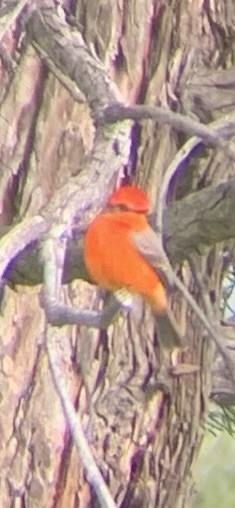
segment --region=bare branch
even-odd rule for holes
[[[128,163],[130,148],[130,140],[131,122],[122,122],[123,124],[112,127],[108,126],[99,127],[96,131],[96,135],[92,152],[83,164],[83,169],[78,176],[72,179],[63,188],[59,190],[48,205],[43,209],[42,214],[50,224],[64,224],[64,231],[70,228],[74,221],[88,223],[91,213],[95,214],[102,206],[108,194],[115,184],[122,170],[123,165]],[[119,94],[102,63],[91,55],[80,33],[72,29],[66,22],[62,9],[55,10],[55,3],[51,0],[44,0],[40,5],[40,9],[33,10],[27,25],[28,34],[37,45],[59,69],[67,77],[74,82],[84,95],[94,115],[101,108],[111,102],[117,102]]]
[[[61,289],[63,277],[65,252],[66,246],[66,238],[60,235],[61,228],[53,228],[53,238],[51,233],[50,238],[44,241],[42,250],[43,268],[44,277],[43,280],[43,305],[48,322],[56,326],[61,326],[67,324],[76,324],[80,326],[84,325],[90,327],[105,329],[113,320],[115,316],[119,311],[122,305],[120,299],[118,300],[116,296],[111,296],[105,307],[102,311],[97,311],[78,309],[72,308],[60,303],[61,297]]]
[[[192,253],[204,254],[208,248],[219,242],[229,240],[235,238],[235,222],[230,218],[235,216],[235,179],[233,178],[215,187],[210,187],[191,194],[179,201],[175,201],[166,208],[163,227],[165,244],[171,259],[175,261],[181,261],[190,257]]]
[[[91,55],[81,35],[78,31],[72,30],[66,21],[61,8],[56,11],[55,4],[52,0],[44,0],[41,4],[39,9],[33,10],[26,27],[29,35],[63,73],[77,83],[80,89],[85,96],[93,112],[97,111],[107,105],[118,100],[118,94],[117,89],[109,77],[103,63]]]
[[[205,144],[220,147],[226,156],[235,162],[235,151],[225,140],[228,135],[226,131],[223,134],[220,128],[220,130],[213,129],[213,123],[209,127],[191,118],[179,113],[174,112],[164,107],[140,105],[124,106],[121,104],[114,104],[99,112],[99,120],[103,122],[114,122],[126,119],[131,119],[135,121],[140,121],[144,119],[153,119],[159,123],[168,124],[177,130],[185,133],[189,135],[196,135]],[[233,126],[230,119],[230,126],[233,130],[229,132],[230,136],[235,133],[235,117],[233,114]]]
[[[178,152],[168,167],[164,175],[158,199],[157,214],[157,225],[160,231],[162,231],[163,221],[163,214],[165,209],[168,191],[170,183],[173,177],[179,168],[182,163],[188,159],[195,148],[199,146],[202,141],[200,137],[193,137],[188,140]],[[216,136],[227,137],[228,133],[234,133],[235,121],[235,114],[233,113],[222,118],[210,124],[210,131],[214,130],[218,135]],[[226,152],[228,149],[226,147]]]
[[[4,235],[0,241],[0,281],[4,276],[5,272],[7,268],[14,258],[25,249],[25,247],[34,241],[40,239],[46,231],[47,225],[45,221],[42,217],[38,216],[34,216],[26,219],[12,228],[6,235]]]
[[[70,430],[74,443],[81,458],[82,463],[86,473],[89,484],[93,487],[102,508],[115,508],[115,504],[107,487],[94,459],[83,429],[80,414],[75,412],[73,405],[68,398],[68,394],[61,370],[58,365],[58,358],[56,357],[55,350],[52,343],[52,339],[54,335],[54,329],[49,329],[47,335],[47,351],[51,372],[57,393],[58,393],[66,420]]]

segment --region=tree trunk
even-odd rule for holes
[[[207,331],[179,291],[175,290],[172,296],[172,308],[186,338],[188,349],[180,355],[182,362],[199,366],[198,372],[183,376],[169,376],[170,395],[159,389],[159,370],[178,360],[160,352],[150,309],[142,304],[139,317],[134,313],[120,317],[106,332],[69,325],[50,329],[60,360],[61,375],[66,381],[68,396],[80,414],[85,432],[95,458],[117,506],[152,508],[189,507],[193,489],[191,468],[201,442],[211,384],[214,348]],[[62,2],[66,9],[66,22],[74,24],[70,31],[79,30],[92,55],[101,60],[119,91],[121,102],[131,104],[139,103],[166,106],[172,110],[195,116],[205,123],[220,118],[231,106],[233,99],[233,86],[228,87],[226,70],[233,64],[233,50],[235,7],[229,0],[215,2],[146,0],[111,1],[107,2],[88,0],[77,2]],[[46,324],[44,312],[40,306],[41,286],[11,285],[4,289],[0,330],[2,342],[0,379],[1,393],[0,430],[1,507],[56,508],[98,506],[97,498],[86,479],[81,461],[67,427],[59,397],[55,391],[45,347]],[[6,226],[41,212],[68,182],[77,181],[92,154],[95,128],[85,96],[76,89],[76,101],[63,80],[65,61],[55,66],[34,44],[40,37],[36,13],[28,12],[25,32],[24,10],[6,32],[2,44],[0,139],[1,161],[1,225]],[[187,138],[170,127],[151,120],[145,120],[130,129],[130,148],[127,142],[119,172],[105,184],[105,176],[101,193],[105,195],[116,183],[131,181],[147,191],[155,210],[164,173],[179,149]],[[223,244],[217,244],[199,256],[197,252],[191,255],[191,269],[187,260],[171,259],[176,271],[200,306],[204,306],[202,284],[207,288],[215,318],[219,324],[221,288],[224,266],[222,260]],[[231,164],[220,150],[203,149],[186,163],[180,165],[170,186],[168,201],[180,200],[192,192],[227,180],[234,170]],[[100,304],[99,291],[82,280],[74,281],[63,289],[62,299],[78,308],[93,308]],[[46,5],[56,10],[54,16],[63,18],[62,10],[48,1],[41,3],[38,12]],[[9,12],[0,19],[0,28],[5,26]],[[78,191],[77,200],[84,199]]]

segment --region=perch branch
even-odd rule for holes
[[[92,327],[104,329],[110,325],[121,308],[129,308],[129,304],[126,300],[126,291],[119,291],[110,297],[102,311],[97,311],[76,309],[60,303],[61,295],[60,295],[62,284],[64,265],[64,261],[66,245],[66,238],[60,235],[60,228],[55,228],[49,239],[45,240],[43,243],[42,253],[44,273],[43,288],[43,305],[48,322],[55,326],[60,326],[68,324],[76,324],[80,326],[84,325],[88,327]]]

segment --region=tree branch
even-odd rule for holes
[[[179,201],[176,201],[168,206],[166,210],[163,229],[166,243],[167,250],[174,261],[181,261],[187,258],[194,253],[203,254],[210,247],[217,243],[235,238],[235,222],[231,219],[235,213],[235,177],[215,187],[210,187],[191,194]]]
[[[48,329],[47,336],[47,352],[49,360],[50,368],[55,387],[60,399],[64,414],[72,436],[73,440],[78,452],[85,470],[89,484],[93,487],[102,508],[115,508],[115,504],[108,489],[100,472],[93,456],[83,429],[81,419],[79,413],[76,413],[72,404],[69,399],[66,387],[61,370],[58,365],[58,359],[52,341],[54,338],[54,330]]]
[[[100,209],[103,205],[108,195],[118,179],[124,165],[128,164],[130,149],[132,123],[127,121],[113,127],[107,126],[100,126],[96,130],[94,144],[92,152],[83,163],[83,168],[78,168],[79,174],[73,178],[62,188],[56,194],[41,212],[50,225],[59,224],[64,226],[65,233],[68,237],[71,226],[75,223],[88,224],[91,214]],[[119,93],[113,82],[108,76],[105,68],[101,62],[89,53],[80,33],[74,30],[67,24],[61,6],[58,10],[52,0],[45,0],[40,3],[40,9],[33,9],[27,23],[27,31],[30,37],[37,45],[59,69],[66,76],[75,83],[84,95],[91,109],[93,116],[109,103],[117,102],[119,98]]]
[[[91,55],[80,33],[76,30],[72,30],[66,21],[61,8],[56,11],[55,4],[52,0],[44,0],[38,9],[33,9],[26,28],[29,35],[48,56],[59,69],[67,76],[76,82],[82,92],[85,96],[90,106],[94,113],[109,104],[118,100],[116,87],[108,76],[106,69],[100,60]]]
[[[45,221],[42,217],[38,216],[34,216],[26,219],[20,223],[12,227],[9,232],[2,237],[0,241],[0,281],[4,278],[6,270],[16,257],[24,251],[27,246],[32,244],[36,240],[40,240],[47,229],[47,225]]]
[[[172,179],[175,174],[185,161],[189,159],[194,149],[200,145],[202,141],[200,137],[194,136],[189,139],[177,153],[166,170],[163,179],[159,195],[158,203],[157,208],[157,225],[160,231],[162,230],[163,215],[166,205],[167,195],[169,188],[170,183]],[[227,115],[214,122],[211,123],[209,129],[216,136],[221,137],[225,137],[230,136],[234,133],[235,121],[235,114],[230,114],[232,115]],[[225,151],[229,150],[230,153],[230,146]]]
[[[115,294],[110,296],[109,300],[102,311],[96,311],[72,308],[61,303],[61,290],[64,267],[65,246],[66,238],[60,237],[60,228],[54,228],[54,236],[44,241],[42,250],[43,266],[43,297],[42,301],[48,322],[56,326],[60,326],[68,324],[76,324],[80,326],[84,325],[88,327],[92,327],[104,329],[112,322],[122,305],[121,298],[115,297]],[[125,295],[122,296],[124,300]]]
[[[175,129],[188,135],[195,135],[199,138],[196,142],[202,142],[208,145],[220,147],[225,155],[227,157],[234,161],[235,161],[235,150],[225,139],[233,135],[235,131],[235,117],[234,113],[229,120],[226,116],[224,119],[224,126],[220,126],[220,128],[216,129],[217,122],[214,122],[208,126],[182,114],[174,112],[164,107],[140,105],[125,106],[120,103],[109,106],[102,111],[100,111],[98,119],[102,122],[106,122],[110,123],[126,119],[131,119],[135,121],[140,121],[144,119],[153,119],[159,123],[168,124]],[[229,130],[225,123],[229,121]]]

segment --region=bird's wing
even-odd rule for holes
[[[162,281],[165,287],[169,288],[173,286],[172,271],[169,261],[163,247],[160,235],[158,236],[149,225],[146,229],[139,232],[132,232],[130,235],[131,241],[140,254],[156,271],[158,275]]]

